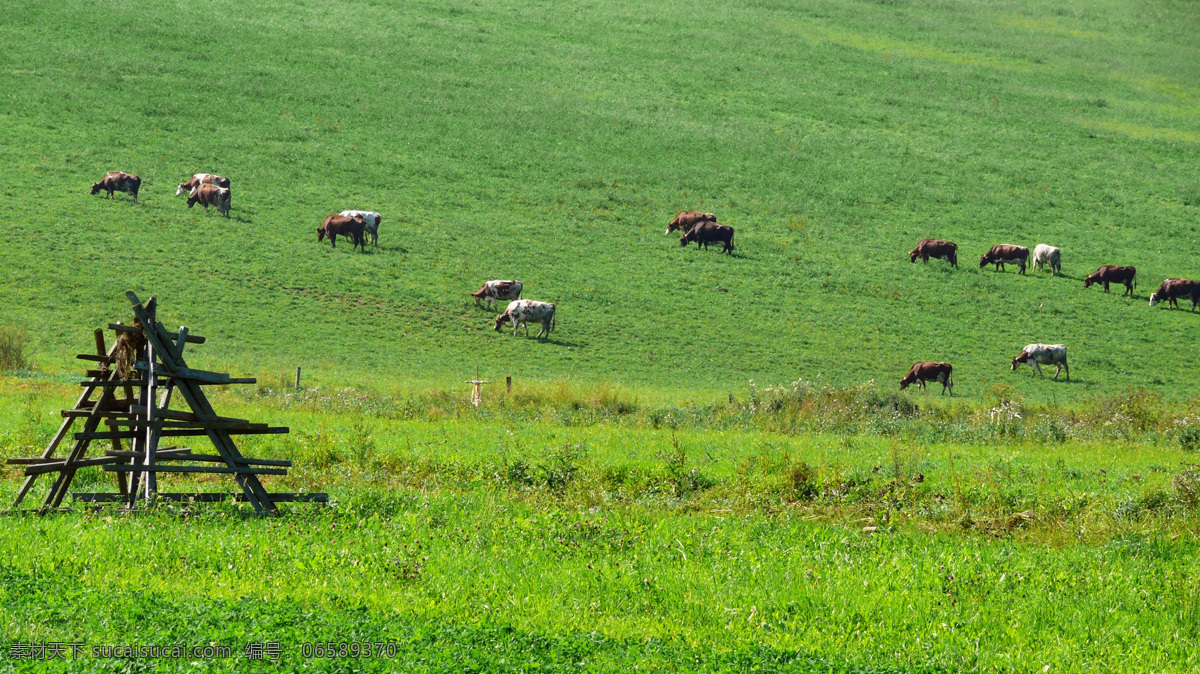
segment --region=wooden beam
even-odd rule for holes
[[[65,460],[61,460],[54,463],[47,463],[28,466],[23,473],[26,475],[35,475],[69,469],[73,470],[79,468],[116,463],[121,460],[117,457],[110,457],[105,456],[99,457],[81,458],[69,463]]]
[[[108,363],[110,364],[115,362],[116,358],[111,356],[91,354],[77,354],[74,358],[89,361],[103,363]]]
[[[156,455],[158,461],[188,461],[211,462],[224,462],[224,458],[217,455],[211,455],[193,454],[189,452],[180,452],[160,450]],[[240,457],[235,461],[240,465],[253,465],[283,467],[291,467],[293,463],[289,460],[256,459],[245,457]],[[114,456],[128,456],[132,459],[135,453],[131,452],[118,452],[108,451],[105,455]]]
[[[108,328],[116,331],[137,334],[143,334],[143,328],[138,328],[133,326],[117,323],[109,323]],[[196,335],[184,335],[186,343],[203,344],[207,341],[204,337]],[[173,339],[176,336],[172,335]]]
[[[269,424],[261,423],[253,423],[241,421],[204,421],[182,420],[161,420],[147,421],[143,419],[111,419],[106,422],[111,427],[126,427],[141,428],[152,427],[166,429],[186,429],[263,430],[269,428]]]
[[[105,471],[137,472],[154,473],[163,472],[192,473],[242,474],[263,475],[287,475],[287,470],[280,468],[259,468],[241,467],[233,468],[226,466],[198,466],[146,465],[109,464],[104,466]]]
[[[246,502],[245,494],[201,492],[203,493],[160,493],[156,496],[159,500],[182,502],[192,501],[200,503],[207,502],[222,502],[231,498],[239,502]],[[327,493],[274,493],[270,495],[274,502],[310,502],[327,503],[329,498]],[[125,502],[125,496],[121,494],[103,493],[72,493],[73,498],[77,501],[96,503],[117,502]]]

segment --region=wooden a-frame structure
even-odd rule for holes
[[[77,358],[98,364],[96,369],[88,370],[82,393],[74,406],[61,412],[65,420],[41,457],[10,459],[6,463],[24,465],[26,478],[17,495],[13,508],[20,504],[40,475],[56,475],[43,502],[43,509],[60,508],[78,468],[95,465],[115,474],[119,493],[74,493],[75,500],[90,502],[120,502],[133,510],[140,500],[219,501],[231,498],[251,503],[258,513],[278,513],[277,503],[288,501],[328,501],[326,493],[267,493],[258,476],[262,475],[286,475],[291,461],[244,458],[233,440],[234,435],[287,433],[289,429],[217,415],[204,392],[202,386],[256,383],[254,378],[235,379],[226,374],[189,368],[183,356],[186,344],[204,344],[205,338],[189,334],[188,327],[172,334],[157,319],[155,297],[143,305],[132,291],[126,293],[134,312],[133,324],[114,323],[107,326],[116,333],[116,341],[106,349],[103,329],[95,329],[96,354],[78,354]],[[241,493],[159,493],[157,475],[171,472],[230,474],[241,489]],[[194,454],[189,448],[159,447],[162,437],[208,436],[217,454]],[[63,458],[54,455],[78,419],[83,428],[73,434],[74,441]],[[102,456],[87,457],[92,440],[107,441],[112,445]],[[182,398],[188,410],[171,409],[171,403]],[[130,449],[123,449],[122,441],[129,441]]]

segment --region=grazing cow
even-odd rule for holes
[[[994,264],[997,271],[1003,271],[1005,264],[1019,264],[1022,276],[1026,273],[1026,266],[1029,256],[1028,248],[1021,246],[1006,244],[997,244],[981,257],[979,267],[983,268],[988,264]]]
[[[141,180],[138,176],[119,171],[114,171],[106,174],[101,181],[92,184],[91,194],[94,195],[103,190],[108,192],[108,197],[112,198],[114,191],[126,192],[132,196],[133,203],[137,203]]]
[[[349,217],[362,217],[365,225],[365,233],[370,235],[374,245],[377,246],[377,240],[378,228],[381,221],[381,215],[377,212],[354,210],[346,210],[339,213],[339,215]]]
[[[207,212],[209,205],[215,205],[219,213],[228,218],[231,202],[231,189],[220,187],[214,184],[204,183],[197,186],[190,194],[186,202],[188,209],[200,202]]]
[[[1012,359],[1012,371],[1016,370],[1019,364],[1027,362],[1036,374],[1042,374],[1041,370],[1039,365],[1046,365],[1053,364],[1057,366],[1055,380],[1065,369],[1067,381],[1070,377],[1065,345],[1028,344],[1020,354]]]
[[[685,232],[697,223],[707,221],[712,222],[716,222],[716,214],[693,211],[681,211],[667,226],[666,233],[668,234],[673,231],[680,230]]]
[[[178,185],[176,195],[179,196],[186,193],[190,196],[201,184],[212,184],[224,188],[231,188],[231,181],[227,178],[207,173],[196,173],[186,182]]]
[[[703,221],[692,226],[680,240],[680,246],[685,247],[692,241],[696,242],[698,250],[702,245],[706,251],[710,242],[723,243],[725,253],[730,254],[733,249],[734,228],[708,221]]]
[[[910,254],[910,262],[914,263],[919,256],[926,264],[929,258],[942,259],[950,262],[953,267],[957,268],[957,244],[936,239],[921,239]]]
[[[1192,303],[1192,310],[1195,310],[1200,303],[1200,282],[1184,279],[1167,279],[1161,284],[1156,292],[1151,294],[1149,302],[1150,306],[1154,306],[1161,301],[1166,301],[1168,305],[1178,308],[1178,298],[1190,298]]]
[[[542,328],[535,338],[547,337],[555,324],[555,304],[524,299],[519,299],[509,303],[505,311],[495,318],[494,330],[499,332],[503,323],[507,321],[513,326],[515,337],[519,328],[523,325],[525,326],[525,336],[528,336],[528,322],[541,322]]]
[[[331,242],[331,247],[336,248],[336,236],[341,235],[352,239],[354,246],[358,246],[365,253],[364,236],[365,223],[362,217],[349,217],[338,215],[328,215],[318,230],[318,243],[328,236]]]
[[[1044,244],[1038,244],[1033,251],[1033,266],[1036,271],[1046,265],[1050,266],[1053,275],[1061,273],[1061,252],[1059,248]]]
[[[948,390],[953,396],[952,366],[948,363],[918,362],[913,364],[910,370],[900,381],[900,391],[915,382],[924,392],[927,381],[936,381],[943,384],[943,395]]]
[[[518,280],[492,280],[484,283],[481,288],[472,294],[477,307],[482,299],[494,310],[497,300],[515,300],[519,299],[523,289],[523,283]]]
[[[1085,289],[1094,283],[1102,283],[1107,294],[1110,283],[1120,283],[1125,285],[1126,289],[1125,294],[1132,294],[1136,284],[1136,268],[1132,266],[1105,265],[1100,267],[1093,273],[1084,278]]]

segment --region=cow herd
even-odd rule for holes
[[[1042,375],[1040,365],[1053,365],[1057,367],[1055,378],[1064,372],[1070,378],[1065,345],[1029,344],[1011,361],[1011,369],[1015,371],[1020,364],[1028,363],[1035,375]],[[949,363],[919,362],[914,364],[900,382],[900,391],[915,383],[924,390],[926,382],[933,381],[944,384],[942,392],[953,394],[952,367]],[[1200,305],[1200,282],[1184,279],[1166,279],[1150,297],[1149,303],[1152,307],[1164,301],[1178,309],[1178,299],[1191,299],[1193,311]],[[1027,247],[1009,244],[997,244],[980,257],[979,268],[994,264],[997,271],[1004,271],[1006,264],[1017,265],[1021,274],[1025,274],[1031,253]],[[1131,266],[1104,265],[1084,278],[1084,287],[1088,288],[1094,284],[1102,284],[1107,294],[1111,284],[1123,284],[1126,289],[1125,294],[1131,295],[1136,285],[1136,268]],[[919,257],[925,264],[931,258],[944,260],[958,268],[957,243],[934,239],[921,239],[909,255],[913,264]],[[1054,275],[1061,274],[1061,250],[1053,246],[1039,243],[1032,252],[1032,264],[1035,270],[1048,267]]]

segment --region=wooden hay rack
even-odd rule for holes
[[[234,443],[234,435],[287,433],[290,429],[217,415],[204,392],[204,386],[256,383],[254,378],[232,378],[227,374],[189,368],[183,356],[186,344],[204,344],[205,338],[190,334],[185,326],[171,333],[157,320],[155,297],[143,305],[132,291],[126,293],[134,313],[133,325],[108,324],[117,339],[106,349],[104,329],[94,330],[96,354],[79,354],[77,358],[97,364],[87,371],[82,393],[73,407],[62,411],[64,422],[40,457],[9,459],[8,464],[24,465],[25,480],[12,507],[17,508],[40,475],[56,475],[41,509],[60,508],[79,467],[98,466],[115,474],[118,493],[73,493],[75,501],[122,503],[129,509],[158,500],[212,502],[232,499],[250,503],[258,513],[276,514],[280,502],[327,502],[326,493],[269,493],[258,478],[264,475],[286,475],[292,461],[245,458]],[[159,473],[231,474],[241,493],[159,493]],[[217,454],[198,454],[187,448],[160,447],[162,438],[207,436]],[[78,421],[83,422],[64,457],[54,455]],[[111,443],[102,456],[86,456],[93,440]],[[188,409],[178,409],[180,398]]]

